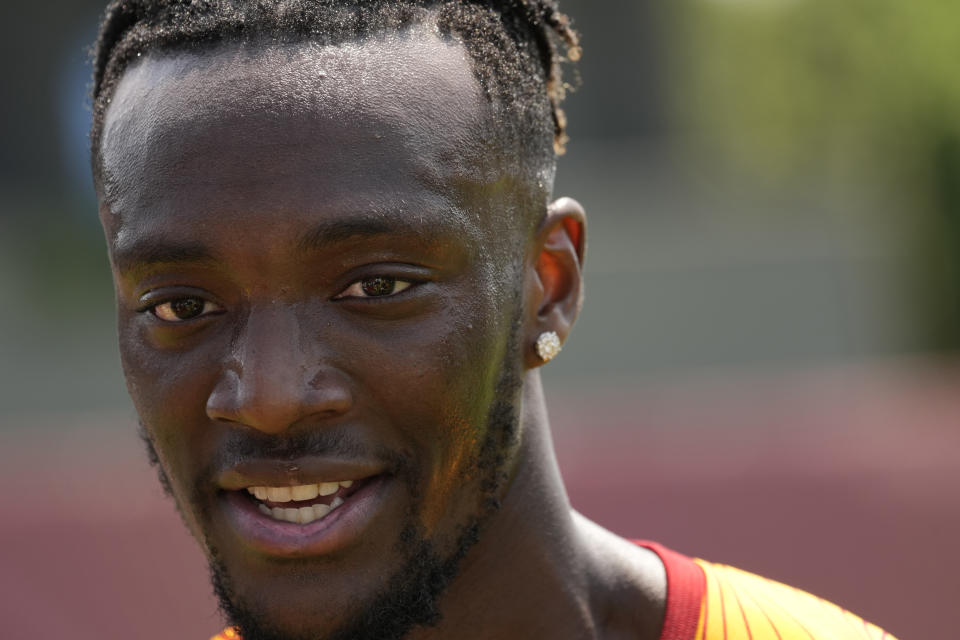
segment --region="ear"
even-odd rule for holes
[[[583,296],[582,270],[585,253],[586,215],[580,204],[571,198],[561,198],[550,205],[535,235],[532,254],[533,260],[527,272],[526,285],[526,311],[524,336],[525,368],[531,369],[544,364],[535,347],[538,338],[543,332],[555,331],[562,343],[566,340],[578,315]]]

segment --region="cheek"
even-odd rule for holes
[[[510,334],[509,322],[496,304],[472,296],[466,301],[452,301],[442,310],[407,326],[357,334],[358,344],[349,351],[365,353],[364,362],[354,361],[354,366],[366,369],[368,374],[356,372],[355,379],[368,381],[362,393],[369,394],[376,406],[390,411],[389,422],[404,430],[403,441],[415,450],[408,452],[420,465],[418,496],[421,521],[431,530],[442,517],[457,518],[452,509],[473,513],[478,501],[467,496],[478,493],[477,456],[486,439],[488,419],[502,371]]]
[[[162,464],[177,493],[181,493],[192,469],[197,469],[208,449],[203,437],[208,434],[206,412],[207,396],[216,379],[219,361],[215,343],[184,351],[167,351],[153,348],[138,323],[138,317],[121,315],[118,322],[121,360],[129,394],[141,421],[151,436]]]
[[[195,411],[197,407],[197,401],[202,394],[198,379],[202,379],[204,367],[198,362],[197,351],[164,351],[151,348],[143,339],[135,324],[125,325],[121,324],[119,342],[122,365],[129,392],[142,419],[150,423],[167,415]]]

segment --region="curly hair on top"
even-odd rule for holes
[[[554,0],[112,0],[105,12],[94,50],[93,106],[94,116],[90,135],[96,174],[99,167],[99,147],[105,113],[115,88],[128,65],[139,56],[154,51],[185,49],[197,50],[223,42],[240,42],[261,39],[282,42],[308,41],[332,44],[420,24],[435,26],[442,34],[460,39],[472,57],[475,76],[498,114],[498,121],[521,150],[550,163],[566,149],[566,118],[560,106],[568,86],[562,79],[561,64],[581,58],[580,38]]]

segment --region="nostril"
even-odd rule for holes
[[[306,374],[305,368],[273,368],[271,372],[247,366],[243,373],[227,369],[211,391],[206,404],[206,413],[210,419],[242,424],[267,433],[279,433],[310,417],[329,419],[347,413],[353,405],[352,395],[345,377],[337,371],[326,367],[310,376]]]
[[[309,382],[309,386],[313,389],[320,389],[332,382],[333,377],[330,371],[322,369],[315,373]]]
[[[240,387],[239,372],[232,368],[227,368],[222,373],[208,395],[205,408],[207,416],[211,419],[220,421],[239,422],[241,409],[239,400],[240,396]]]
[[[316,373],[308,383],[310,400],[317,413],[334,414],[344,413],[349,410],[353,403],[352,394],[348,385],[342,374],[332,370],[325,368]]]

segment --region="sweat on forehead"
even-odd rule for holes
[[[131,168],[148,156],[157,165],[188,162],[191,152],[210,147],[222,150],[226,163],[250,145],[269,145],[279,148],[293,137],[297,145],[313,140],[329,149],[345,151],[351,136],[377,136],[383,146],[401,145],[424,160],[425,180],[439,179],[451,172],[461,172],[481,182],[497,179],[490,165],[495,149],[493,115],[472,72],[462,45],[422,29],[338,45],[257,43],[228,43],[200,52],[159,52],[146,55],[123,74],[106,114],[101,144],[104,195],[109,199],[119,169],[129,177]],[[315,158],[317,170],[338,159],[328,153]],[[282,161],[262,168],[265,173],[282,169]],[[353,130],[360,121],[368,124],[367,130]]]
[[[547,196],[552,187],[556,152],[562,152],[565,139],[565,118],[560,106],[567,85],[561,79],[562,47],[572,61],[580,57],[579,37],[553,0],[386,0],[266,0],[258,3],[239,0],[113,0],[106,9],[94,51],[92,158],[95,180],[101,181],[101,140],[106,112],[126,71],[146,56],[166,51],[192,51],[200,54],[226,42],[302,42],[329,44],[356,42],[382,34],[396,34],[412,28],[430,29],[441,37],[462,43],[472,64],[472,70],[496,116],[496,133],[516,167],[515,174],[546,188]]]
[[[480,127],[489,114],[481,114],[482,92],[472,73],[463,47],[450,39],[443,39],[422,27],[392,34],[334,45],[321,45],[316,43],[228,42],[203,50],[179,50],[149,53],[128,69],[120,81],[127,97],[162,98],[163,104],[156,107],[167,118],[196,120],[211,112],[218,114],[277,116],[308,115],[344,119],[359,110],[370,116],[379,112],[387,116],[396,114],[437,124],[437,116],[458,120],[457,113],[463,113],[464,124]],[[458,100],[457,110],[447,113],[434,113],[449,106],[450,100]],[[117,102],[117,95],[108,113],[128,106]]]

